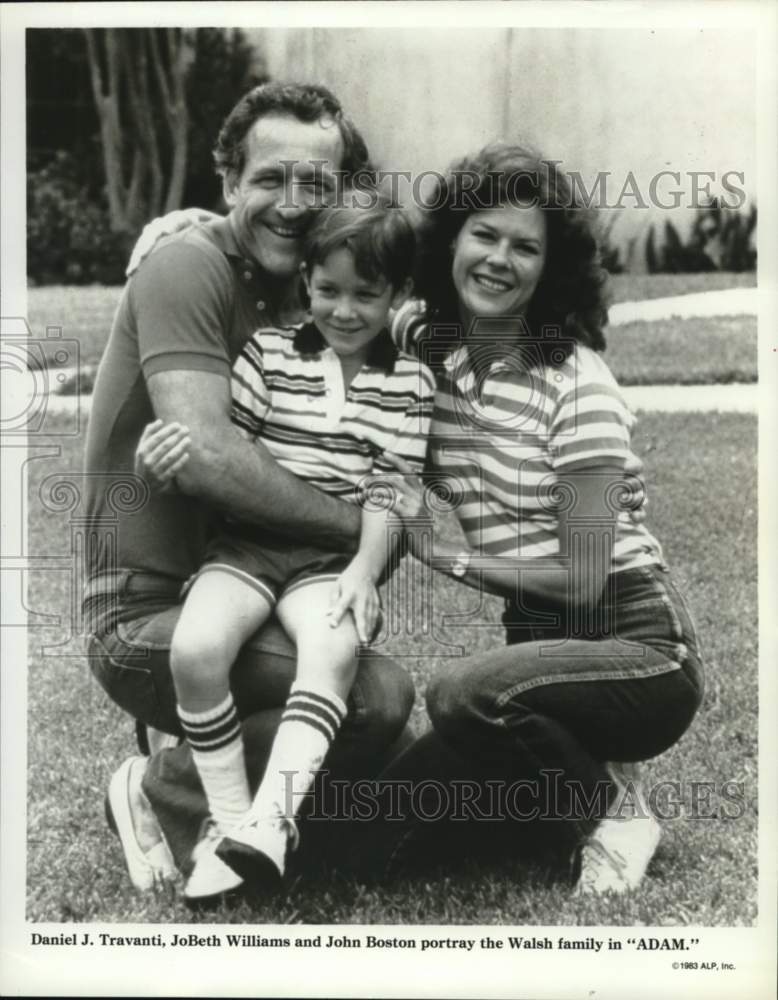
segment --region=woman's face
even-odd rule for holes
[[[547,244],[545,213],[537,206],[516,204],[487,209],[469,216],[455,241],[452,277],[458,296],[461,318],[466,321],[476,317],[503,317],[525,314],[542,274],[546,258]]]

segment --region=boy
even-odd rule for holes
[[[297,843],[294,818],[338,730],[355,673],[357,644],[370,642],[380,613],[376,585],[386,565],[386,511],[363,503],[361,540],[356,556],[303,546],[233,520],[210,545],[204,565],[191,582],[170,653],[181,722],[209,803],[212,818],[193,853],[194,866],[184,891],[187,901],[201,901],[238,887],[245,878],[271,885],[283,876],[287,845]],[[413,230],[399,209],[380,206],[373,208],[338,207],[322,211],[306,237],[302,272],[313,320],[296,328],[259,330],[246,345],[233,370],[233,422],[246,436],[261,439],[281,465],[324,491],[358,503],[360,482],[372,472],[393,472],[383,452],[399,454],[418,471],[423,467],[435,382],[427,367],[396,350],[387,331],[389,309],[398,309],[410,293],[414,246]],[[252,802],[248,789],[240,727],[229,686],[229,672],[241,646],[274,610],[298,649],[297,672],[262,782]],[[188,443],[186,427],[161,427],[158,421],[144,432],[147,465],[158,484],[169,483],[186,462]],[[352,613],[338,622],[328,613],[336,603]]]

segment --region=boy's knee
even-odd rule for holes
[[[354,663],[358,656],[359,640],[352,622],[344,619],[336,628],[332,628],[327,620],[313,622],[298,636],[297,651],[299,659],[324,661],[335,666],[345,666]]]
[[[218,636],[186,635],[175,634],[170,648],[170,667],[174,678],[186,677],[191,678],[202,676],[208,677],[229,671],[230,665],[228,651],[225,644],[219,641]]]

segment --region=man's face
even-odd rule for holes
[[[224,178],[224,191],[235,236],[241,251],[268,273],[280,278],[291,277],[297,270],[301,261],[302,239],[315,213],[335,191],[335,172],[340,168],[343,152],[343,143],[337,123],[327,118],[307,124],[287,115],[275,114],[262,117],[255,122],[246,137],[246,161],[241,176]]]

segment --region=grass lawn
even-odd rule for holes
[[[378,891],[334,875],[295,884],[277,903],[218,912],[205,919],[221,923],[410,923],[540,925],[743,925],[756,919],[757,758],[756,505],[756,418],[747,415],[657,414],[642,417],[635,437],[635,449],[644,458],[650,498],[649,517],[698,621],[709,669],[705,701],[694,725],[677,746],[647,766],[648,781],[682,781],[680,818],[665,821],[663,838],[643,886],[625,899],[578,900],[559,884],[550,884],[543,868],[526,861],[496,862],[480,867],[468,862]],[[141,897],[130,888],[118,843],[105,826],[102,801],[110,774],[134,746],[131,722],[104,696],[64,629],[51,625],[30,630],[28,770],[28,918],[35,921],[187,922],[193,919],[171,890]],[[45,476],[80,469],[80,440],[44,438],[61,447],[60,456],[30,462],[30,553],[64,557],[70,552],[68,515],[44,512],[37,490]],[[392,652],[406,660],[420,693],[413,720],[418,731],[426,724],[421,699],[437,648],[415,628],[411,635],[392,640]],[[34,612],[69,616],[71,596],[67,571],[31,572],[27,605]],[[434,613],[470,610],[475,593],[441,578],[434,588]],[[457,628],[446,633],[473,652],[501,642],[499,628]],[[743,783],[742,815],[729,819],[719,814],[721,784],[727,780]],[[700,782],[714,783],[707,818],[690,818],[691,799]],[[482,618],[496,623],[500,610],[499,601],[488,598]]]
[[[624,384],[688,383],[756,381],[756,320],[752,317],[720,317],[715,319],[687,320],[648,323],[636,322],[609,330],[606,358],[618,380]],[[51,286],[29,289],[29,322],[34,334],[43,338],[48,327],[62,328],[62,337],[78,339],[80,346],[80,365],[93,367],[99,362],[121,292],[121,288],[93,286]],[[693,275],[618,275],[612,277],[614,301],[633,300],[755,284],[755,274],[712,273]],[[53,362],[55,344],[47,353]]]
[[[754,316],[721,316],[714,317],[645,321],[638,321],[611,328],[606,332],[607,349],[604,357],[620,385],[682,384],[720,384],[757,381],[757,322]]]
[[[122,287],[88,286],[49,286],[30,288],[28,292],[28,321],[34,336],[38,338],[46,337],[48,328],[61,329],[61,337],[78,339],[80,348],[80,365],[85,366],[96,365],[99,361],[110,331],[114,314],[122,291]],[[48,353],[52,367],[57,365],[51,357],[57,345],[53,345]]]

